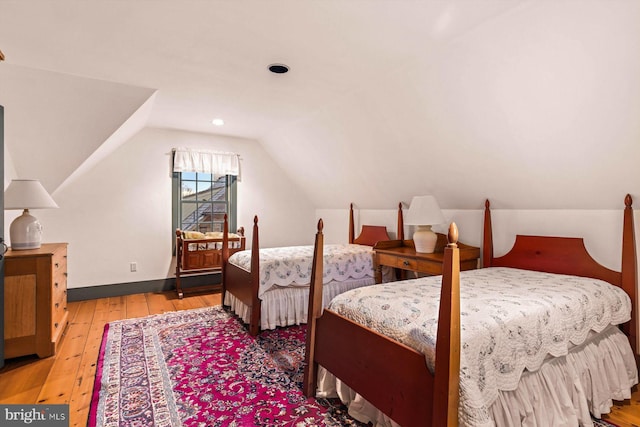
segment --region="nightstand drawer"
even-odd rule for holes
[[[400,257],[396,259],[395,267],[407,270],[416,270],[418,266],[418,261],[414,259]]]
[[[441,250],[431,253],[423,253],[415,251],[415,246],[412,241],[404,241],[396,240],[394,241],[384,241],[380,242],[374,246],[374,255],[375,277],[376,283],[382,283],[382,266],[393,267],[396,271],[396,277],[402,280],[407,277],[406,271],[412,271],[416,273],[416,276],[420,274],[427,275],[441,275],[443,272],[444,252],[441,244]],[[458,243],[458,247],[460,251],[460,270],[468,270],[477,268],[480,255],[480,248],[474,247]],[[446,242],[446,236],[439,234],[439,241]]]
[[[414,271],[430,275],[441,275],[443,266],[442,262],[438,262],[418,260],[416,263],[417,265]]]
[[[390,255],[381,253],[377,253],[379,254],[376,254],[376,260],[379,265],[383,265],[393,267],[394,267],[402,268],[398,266],[398,257],[394,255]]]

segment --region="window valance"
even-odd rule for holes
[[[185,148],[175,148],[173,151],[173,172],[193,172],[214,174],[215,176],[228,175],[238,176],[240,172],[239,155],[232,153],[227,153]]]

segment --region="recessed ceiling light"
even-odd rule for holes
[[[283,64],[278,64],[277,63],[269,65],[268,69],[272,72],[278,74],[283,74],[288,72],[289,71],[289,67],[287,65]]]
[[[212,124],[216,126],[223,126],[224,124],[224,120],[219,118],[216,118],[212,120]]]

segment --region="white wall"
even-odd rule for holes
[[[261,246],[275,246],[313,243],[314,209],[295,183],[289,180],[256,141],[251,140],[159,129],[146,128],[79,178],[52,195],[61,208],[33,211],[44,227],[43,242],[69,242],[69,288],[160,279],[174,276],[172,242],[175,236],[171,220],[172,205],[171,196],[170,152],[173,147],[184,146],[234,152],[241,155],[241,180],[238,185],[238,225],[245,225],[250,240],[254,213],[259,215]],[[8,211],[5,228],[18,213]],[[137,272],[131,273],[128,265],[133,261],[137,262]]]

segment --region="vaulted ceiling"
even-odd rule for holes
[[[0,104],[5,105],[5,139],[10,160],[18,177],[38,176],[51,192],[147,126],[250,138],[263,145],[284,171],[302,187],[317,207],[342,207],[354,199],[363,207],[385,208],[418,194],[435,194],[445,208],[478,208],[486,196],[504,205],[525,208],[617,208],[624,193],[640,193],[640,53],[640,2],[633,0],[517,1],[343,0],[139,1],[3,0],[0,4],[0,47],[7,59],[0,66]],[[269,63],[287,63],[291,72],[279,76],[266,70]],[[223,128],[211,125],[214,116],[226,120]]]

